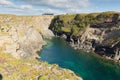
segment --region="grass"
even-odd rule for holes
[[[76,15],[74,14],[68,14],[64,15],[61,15],[59,16],[60,20],[64,20],[65,25],[67,22],[71,22],[74,18]]]
[[[71,27],[73,28],[71,29],[72,31],[71,30],[72,34],[73,36],[74,34],[74,36],[78,34],[80,30],[80,28],[75,25]]]
[[[3,48],[4,45],[6,44],[10,44],[9,41],[7,42],[0,47],[0,73],[3,77],[3,79],[1,80],[37,80],[39,76],[39,79],[45,80],[49,79],[47,80],[62,80],[74,78],[71,80],[81,80],[81,78],[77,77],[74,73],[66,69],[63,69],[58,66],[54,64],[55,65],[51,65],[46,62],[41,62],[35,59],[17,59],[13,57],[12,57],[10,53],[4,53],[2,52]],[[25,17],[10,15],[0,15],[0,26],[8,28],[8,26],[10,30],[11,27],[19,28],[20,26],[22,26],[23,29],[24,27],[25,26],[29,26],[29,27],[31,26],[37,30],[39,32],[41,32],[40,28],[36,27],[35,23],[34,25],[32,21],[32,20],[37,19],[39,20],[39,18],[41,19],[42,19],[42,17],[38,17],[38,18],[36,16],[35,18],[31,17]],[[66,22],[72,20],[74,17],[70,15],[68,15],[68,19],[67,17]],[[19,29],[19,34],[22,36],[26,35],[25,34],[24,31],[21,31],[20,30],[22,30],[21,28]],[[9,34],[4,31],[6,30],[4,30],[0,32],[2,35],[3,36],[9,35],[10,36]],[[66,29],[66,31],[70,31],[70,29]],[[65,16],[61,17],[61,18],[65,18],[63,17]],[[21,24],[23,25],[19,25],[20,24]]]
[[[53,19],[53,24],[51,24],[50,29],[54,31],[56,33],[63,32],[67,32],[72,33],[71,36],[76,36],[80,34],[82,30],[83,31],[89,26],[90,28],[90,25],[98,24],[102,23],[101,24],[107,21],[113,21],[111,20],[116,19],[118,18],[114,16],[116,15],[120,15],[120,13],[118,12],[112,12],[108,11],[110,12],[95,13],[85,14],[72,14],[74,15],[70,14],[60,15],[55,16],[54,21]],[[118,27],[119,29],[119,26],[115,26]]]
[[[63,27],[61,27],[61,30],[64,32],[71,32],[71,28]]]
[[[28,59],[20,60],[22,59],[16,59],[11,56],[11,55],[6,53],[6,54],[1,51],[0,52],[0,73],[3,77],[3,79],[1,80],[32,80],[36,79],[41,80],[66,80],[64,79],[75,80],[73,79],[77,80],[81,80],[82,79],[78,77],[70,71],[65,69],[59,68],[59,66],[57,65],[51,65],[45,62],[38,62],[37,60],[33,59],[32,60]]]

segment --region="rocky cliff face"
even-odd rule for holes
[[[58,65],[51,65],[45,62],[41,62],[36,60],[35,58],[38,57],[38,56],[39,55],[35,54],[43,48],[41,47],[47,43],[43,40],[46,38],[48,39],[52,38],[53,34],[48,28],[53,18],[53,16],[24,16],[6,15],[0,15],[0,76],[4,77],[3,78],[2,80],[71,80],[81,80],[83,79],[79,77],[69,70],[60,68]],[[11,55],[12,53],[12,57]],[[9,53],[11,54],[8,54]]]
[[[9,54],[5,54],[0,52],[0,75],[2,76],[2,80],[81,80],[83,79],[75,75],[72,71],[65,69],[61,68],[57,65],[56,64],[52,64],[52,65],[45,62],[41,62],[36,60],[37,59],[16,59]]]
[[[35,54],[38,50],[39,52],[42,47],[42,46],[46,44],[44,40],[42,39],[47,38],[51,38],[51,36],[55,36],[53,34],[48,28],[50,24],[53,17],[53,16],[23,16],[7,15],[0,15],[0,47],[4,53],[11,53],[14,57],[19,58],[33,58],[37,57],[37,54]]]
[[[88,27],[82,34],[81,36],[76,37],[76,40],[74,37],[73,40],[74,41],[70,42],[72,47],[74,47],[76,49],[82,49],[88,52],[95,52],[102,56],[104,56],[109,59],[111,59],[111,58],[117,61],[119,61],[120,60],[119,47],[119,42],[118,38],[120,37],[120,29],[116,28],[117,29],[112,28],[114,29],[110,28],[112,29],[107,28],[109,29],[101,28],[96,28]]]
[[[93,52],[97,53],[102,56],[105,56],[106,58],[113,59],[116,61],[120,61],[120,13],[112,12],[105,12],[103,13],[96,13],[86,14],[68,15],[64,15],[56,16],[56,17],[53,21],[53,22],[50,27],[50,28],[53,32],[59,36],[60,36],[66,39],[70,44],[70,45],[76,49],[80,49],[84,50],[88,52]]]

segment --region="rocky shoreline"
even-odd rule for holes
[[[65,39],[74,49],[79,49],[83,50],[87,52],[93,52],[112,60],[117,61],[115,62],[120,62],[120,30],[119,25],[120,27],[120,13],[110,12],[106,12],[102,13],[96,13],[86,14],[83,16],[82,14],[74,15],[62,15],[56,16],[56,17],[53,21],[53,22],[50,27],[54,34]],[[92,21],[93,18],[93,23]],[[71,16],[71,20],[70,18]]]

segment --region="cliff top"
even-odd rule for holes
[[[78,34],[82,32],[80,31],[83,31],[86,27],[90,26],[88,27],[104,28],[102,27],[106,28],[111,27],[119,27],[118,25],[114,26],[114,24],[119,24],[120,22],[120,12],[104,12],[100,13],[96,13],[84,14],[83,13],[81,14],[71,14],[61,15],[55,16],[54,20],[53,18],[53,23],[51,24],[50,29],[56,32],[60,32],[61,30],[61,32],[70,33],[73,35],[77,35]]]
[[[76,76],[72,71],[60,68],[58,65],[51,65],[45,62],[37,62],[39,61],[32,59],[34,60],[17,60],[14,58],[9,54],[3,54],[1,51],[0,54],[0,75],[4,76],[3,77],[3,79],[1,80],[24,80],[22,79],[27,80],[38,80],[39,77],[39,80],[50,80],[48,79],[57,80],[63,80],[67,79],[78,80],[82,80],[82,79]]]
[[[48,28],[54,16],[19,16],[7,14],[3,15],[0,15],[0,75],[4,76],[2,80],[38,80],[38,76],[39,78],[39,80],[65,80],[69,79],[74,80],[82,80],[82,79],[76,76],[72,71],[65,69],[63,69],[56,65],[51,65],[45,62],[41,62],[34,59],[35,58],[39,55],[36,54],[36,52],[41,50],[43,45],[45,45],[46,44],[43,38],[54,36],[53,34]]]

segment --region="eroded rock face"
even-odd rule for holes
[[[89,26],[89,28],[84,31],[86,32],[83,32],[82,36],[78,38],[79,43],[75,44],[74,45],[76,46],[72,46],[76,49],[82,49],[89,52],[90,51],[95,52],[110,59],[112,58],[113,59],[117,61],[119,61],[120,59],[120,49],[119,40],[118,40],[120,36],[120,29],[115,28],[117,29],[107,28],[108,29],[104,28],[105,29],[99,28],[90,28]]]
[[[53,17],[54,16],[29,16],[27,17],[23,16],[7,15],[0,15],[0,47],[3,51],[3,52],[7,53],[11,53],[15,58],[33,58],[38,57],[36,53],[35,55],[36,52],[41,50],[42,46],[46,44],[44,40],[42,39],[45,38],[52,38],[50,37],[54,36],[52,32],[48,29],[49,25],[50,24]]]
[[[48,29],[49,25],[50,24],[53,17],[54,16],[33,16],[35,17],[30,16],[26,17],[24,16],[6,15],[0,15],[0,72],[4,78],[4,79],[9,80],[9,79],[14,80],[14,79],[19,80],[23,79],[26,80],[38,80],[38,78],[47,80],[51,79],[60,80],[66,80],[70,79],[75,80],[82,80],[82,78],[77,77],[72,71],[64,69],[61,68],[56,65],[50,65],[44,62],[39,62],[35,59],[32,59],[38,57],[38,56],[36,53],[36,52],[41,50],[43,45],[47,44],[46,43],[44,40],[44,38],[48,38],[49,39],[53,36],[54,36],[52,32]],[[13,57],[10,55],[6,53],[9,53],[13,55]],[[16,57],[18,59],[15,59]],[[22,60],[17,60],[20,59]],[[15,58],[13,58],[14,56]]]
[[[54,33],[56,35],[66,39],[66,41],[70,43],[71,46],[75,49],[80,49],[84,50],[88,52],[93,52],[97,53],[102,56],[104,56],[110,59],[113,59],[117,61],[120,61],[120,14],[118,13],[110,13],[105,12],[105,13],[90,14],[84,15],[78,14],[74,17],[73,15],[60,15],[55,17],[57,18],[53,19],[53,23],[51,24],[50,28]],[[69,20],[68,18],[69,16]]]
[[[94,28],[88,27],[82,34],[81,36],[76,37],[77,39],[75,40],[74,38],[73,41],[71,43],[72,47],[74,47],[76,49],[82,49],[88,52],[95,52],[101,55],[102,56],[104,56],[110,59],[112,58],[113,59],[117,61],[119,61],[120,59],[120,47],[119,43],[120,45],[118,38],[119,40],[120,34],[120,29],[118,28],[114,29],[110,28]]]

